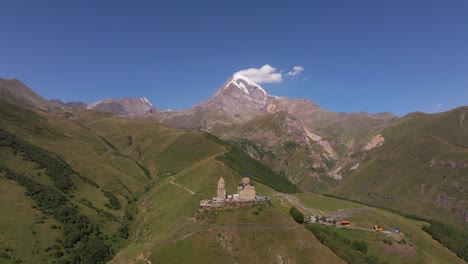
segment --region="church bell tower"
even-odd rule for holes
[[[224,182],[223,176],[222,178],[221,176],[218,182],[217,194],[217,198],[219,199],[226,199],[225,180]]]

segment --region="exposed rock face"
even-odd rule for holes
[[[328,153],[331,158],[337,159],[338,157],[334,150],[332,148],[330,143],[318,135],[315,134],[310,131],[311,130],[305,129],[305,131],[307,135],[310,139],[318,144],[323,147],[324,150]]]
[[[156,111],[156,109],[146,98],[142,97],[143,98],[128,98],[116,99],[110,98],[98,101],[87,106],[87,109],[94,109],[112,113],[118,115],[140,115]]]
[[[384,143],[385,140],[383,136],[379,133],[370,140],[363,148],[363,150],[368,151],[378,147],[381,147]]]
[[[447,161],[443,161],[431,160],[430,164],[429,162],[429,167],[440,166],[445,166],[451,169],[463,169],[468,168],[468,163],[466,162],[460,162],[462,161],[457,162],[450,160]]]

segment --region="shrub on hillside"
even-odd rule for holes
[[[439,222],[435,221],[431,221],[429,226],[425,226],[421,229],[430,234],[433,238],[457,254],[458,256],[468,262],[468,233],[446,224]]]
[[[296,222],[300,223],[301,225],[304,221],[304,216],[296,207],[292,206],[290,209],[290,213]]]
[[[340,233],[332,227],[329,227],[316,224],[306,224],[306,228],[313,233],[316,238],[323,244],[329,248],[339,257],[344,260],[348,263],[362,263],[373,264],[386,263],[381,261],[374,255],[369,255],[367,252],[368,246],[366,241],[360,240],[351,239]]]

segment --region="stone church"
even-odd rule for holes
[[[238,190],[237,194],[230,195],[226,196],[225,181],[221,176],[219,180],[218,182],[217,195],[217,197],[216,198],[220,200],[241,201],[254,201],[256,198],[256,192],[253,183],[251,183],[250,178],[246,173],[242,178],[241,182],[238,186]]]

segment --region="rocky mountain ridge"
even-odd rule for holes
[[[230,78],[219,88],[215,94],[206,100],[186,110],[158,112],[144,115],[144,118],[149,118],[173,127],[206,131],[214,134],[223,139],[238,142],[248,140],[252,144],[256,144],[255,148],[244,149],[252,156],[273,167],[276,171],[283,172],[288,179],[300,185],[307,186],[312,182],[319,181],[321,177],[330,177],[334,179],[340,179],[351,169],[350,163],[357,163],[362,153],[371,149],[365,145],[372,144],[373,137],[377,136],[382,129],[396,120],[395,116],[389,113],[370,114],[366,113],[337,113],[326,110],[306,99],[295,99],[270,95],[259,85],[241,75],[235,75]],[[293,145],[304,154],[299,158],[290,154],[286,149]],[[315,187],[305,187],[305,190],[317,190],[316,184],[311,184]],[[374,147],[380,146],[384,143],[379,141]],[[289,166],[298,161],[295,168]],[[264,156],[259,152],[270,153]]]
[[[95,102],[86,106],[87,109],[92,109],[110,112],[117,115],[138,115],[155,112],[156,108],[144,97],[140,97],[136,98],[123,98],[119,99],[109,98]]]

